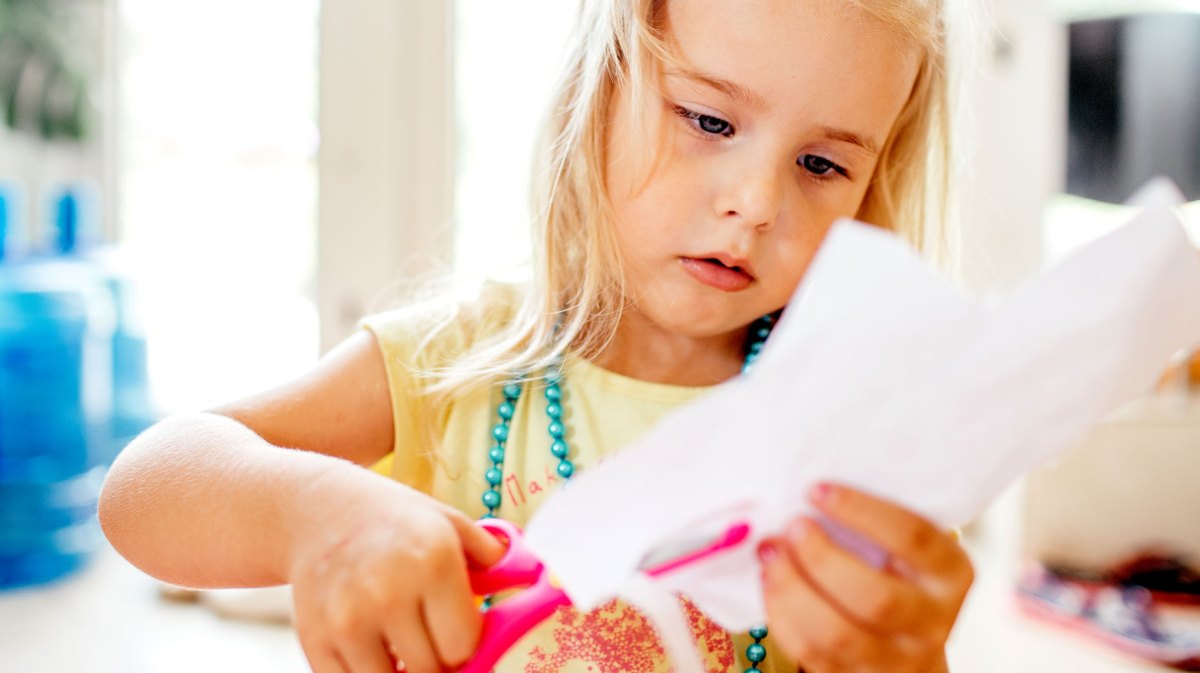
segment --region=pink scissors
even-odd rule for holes
[[[509,522],[494,518],[476,522],[480,526],[508,542],[508,548],[501,560],[487,569],[470,572],[471,588],[476,595],[485,596],[511,589],[525,589],[489,608],[484,614],[481,640],[475,655],[460,669],[461,673],[488,673],[504,653],[528,631],[551,615],[561,606],[569,605],[570,601],[541,561],[524,545],[521,530]],[[750,526],[742,521],[730,526],[715,539],[647,570],[648,575],[657,576],[739,544],[749,536]]]

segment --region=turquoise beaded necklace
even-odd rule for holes
[[[488,510],[482,518],[495,518],[502,501],[500,486],[503,481],[503,466],[511,421],[515,415],[516,405],[520,397],[525,377],[519,375],[502,387],[503,399],[497,407],[497,422],[491,429],[492,443],[487,456],[493,465],[484,473],[487,487],[482,496],[482,502]],[[569,457],[570,451],[565,438],[566,430],[563,422],[561,358],[550,365],[544,376],[545,386],[543,392],[546,403],[547,431],[551,441],[550,448],[551,455],[558,460],[555,472],[565,480],[569,480],[576,469]],[[750,336],[741,373],[746,373],[751,369],[774,325],[776,318],[775,314],[767,314],[750,325]],[[750,629],[749,634],[755,641],[746,648],[746,656],[752,665],[743,673],[761,673],[758,667],[766,658],[766,650],[762,643],[769,633],[765,625]]]

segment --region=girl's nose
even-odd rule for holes
[[[727,174],[714,204],[717,214],[723,219],[759,229],[765,229],[774,225],[781,208],[782,192],[779,175],[774,171],[760,163],[754,166],[742,166],[732,170]]]

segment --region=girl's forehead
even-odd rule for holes
[[[811,60],[826,60],[833,63],[879,55],[895,58],[912,58],[919,50],[901,37],[904,31],[886,23],[851,0],[666,0],[661,15],[668,44],[683,56],[702,56],[745,65],[802,65]]]
[[[661,16],[667,44],[678,63],[664,65],[665,74],[699,73],[710,79],[735,84],[741,98],[757,99],[776,110],[815,109],[840,117],[857,118],[863,125],[889,124],[907,97],[916,73],[920,51],[899,37],[899,31],[847,0],[667,0]]]

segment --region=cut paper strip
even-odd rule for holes
[[[1157,186],[1138,196],[1143,209],[1129,224],[1080,250],[1001,302],[986,303],[963,294],[931,272],[900,240],[884,230],[848,221],[835,224],[752,372],[670,415],[617,456],[580,475],[548,501],[527,525],[526,542],[552,569],[577,607],[587,610],[615,597],[637,572],[639,561],[660,544],[689,534],[716,533],[736,520],[749,521],[753,532],[743,545],[655,579],[666,590],[683,593],[725,629],[743,631],[765,620],[755,548],[763,537],[779,533],[790,519],[810,512],[805,495],[818,480],[840,481],[896,502],[944,526],[963,524],[1023,473],[1060,454],[1122,403],[1148,390],[1169,358],[1179,349],[1200,342],[1200,257],[1188,243],[1175,211],[1180,202],[1169,187]]]

